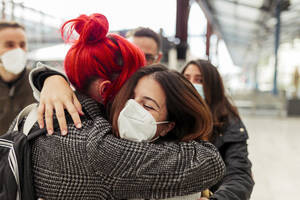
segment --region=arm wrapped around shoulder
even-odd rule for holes
[[[63,71],[60,71],[59,69],[46,65],[42,63],[38,62],[36,66],[36,68],[32,69],[29,75],[29,82],[31,87],[33,91],[33,95],[38,102],[40,98],[40,92],[42,89],[45,79],[51,76],[55,75],[59,75],[62,76],[68,83],[68,80],[66,76]]]
[[[202,141],[198,142],[194,141],[186,143],[182,142],[178,143],[164,142],[159,144],[147,143],[138,143],[116,138],[115,136],[109,134],[104,137],[100,137],[96,144],[98,151],[94,153],[90,151],[88,154],[91,166],[96,173],[103,173],[114,179],[112,189],[115,197],[120,198],[167,198],[177,196],[181,196],[196,193],[210,187],[215,184],[223,177],[225,170],[225,165],[217,149],[212,144]],[[96,148],[90,144],[87,150]]]

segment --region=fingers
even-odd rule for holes
[[[38,112],[37,110],[38,117],[37,115],[38,119],[38,122],[40,129],[44,128],[44,119],[45,105],[42,103],[40,103],[38,107]]]
[[[73,94],[73,101],[74,105],[79,113],[80,115],[84,115],[83,110],[82,112],[82,107],[80,103],[75,94],[74,92]]]
[[[45,114],[45,118],[47,130],[48,134],[51,135],[53,134],[53,106],[50,104],[46,104]]]
[[[67,133],[67,125],[65,116],[64,109],[63,105],[60,103],[55,103],[55,109],[56,115],[59,125],[61,132],[62,135],[66,135]]]
[[[81,128],[82,126],[81,122],[80,117],[76,108],[73,103],[68,102],[67,104],[66,102],[66,108],[69,113],[71,116],[74,123],[76,127],[77,128]]]
[[[41,103],[39,107],[38,116],[38,120],[40,127],[44,127],[46,122],[47,130],[49,134],[53,134],[53,109],[55,109],[56,114],[58,122],[62,135],[67,135],[67,123],[65,117],[64,109],[67,109],[71,116],[74,123],[77,128],[81,128],[82,125],[79,114],[84,115],[81,105],[74,93],[74,91],[70,88],[69,84],[65,80],[65,79],[60,76],[56,75],[49,77],[45,80],[42,91],[40,97]],[[45,121],[44,123],[43,116],[45,114]]]

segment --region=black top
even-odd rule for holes
[[[251,170],[252,165],[250,160],[248,158],[248,153],[247,144],[248,134],[246,129],[243,123],[240,119],[236,118],[231,118],[226,126],[221,133],[217,134],[215,139],[214,144],[218,149],[225,163],[226,167],[226,171],[222,181],[221,181],[210,189],[214,192],[213,199],[222,200],[245,200],[249,199],[253,189],[254,183]]]

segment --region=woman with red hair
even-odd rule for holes
[[[197,192],[208,187],[221,178],[224,171],[224,165],[216,149],[209,143],[202,141],[179,142],[141,143],[120,139],[111,134],[111,126],[107,119],[111,104],[116,94],[125,82],[136,71],[145,64],[144,54],[134,45],[116,34],[108,34],[108,23],[106,17],[100,14],[94,14],[89,16],[83,15],[67,22],[62,27],[62,33],[66,40],[74,42],[65,59],[65,70],[68,78],[76,90],[76,94],[70,92],[66,95],[71,97],[77,106],[81,103],[84,116],[81,117],[82,125],[76,124],[79,129],[74,128],[72,123],[66,124],[66,129],[62,128],[65,122],[60,122],[61,131],[57,128],[53,129],[50,125],[53,121],[52,117],[53,107],[55,108],[58,121],[66,116],[62,109],[66,109],[71,113],[77,111],[68,104],[62,104],[58,101],[54,101],[54,105],[48,103],[47,92],[50,96],[58,95],[59,91],[70,91],[68,83],[60,75],[45,80],[44,88],[50,86],[56,91],[42,90],[39,109],[40,114],[46,112],[46,123],[50,136],[40,136],[32,144],[32,158],[34,181],[37,197],[48,199],[116,199],[139,198],[165,198],[175,196],[181,196]],[[38,82],[45,79],[45,71],[50,70],[44,65],[40,63],[38,68],[31,73],[33,77],[38,76]],[[78,39],[74,39],[74,30],[79,34]],[[42,127],[43,118],[38,119]],[[65,137],[66,131],[68,127],[69,133]],[[56,72],[48,71],[48,75]],[[79,120],[72,115],[74,121]],[[40,85],[34,81],[35,86]]]

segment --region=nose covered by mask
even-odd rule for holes
[[[134,100],[133,99],[129,99],[126,104],[125,106],[119,114],[118,123],[119,134],[121,138],[126,139],[131,141],[140,142],[144,141],[151,142],[155,140],[154,136],[155,136],[157,129],[157,124],[169,123],[168,122],[168,121],[157,122],[151,114],[138,103]]]
[[[7,71],[14,74],[18,74],[22,72],[25,68],[27,59],[26,56],[26,52],[20,48],[18,48],[8,51],[1,55],[1,60],[2,64],[6,71]]]
[[[193,85],[202,98],[205,99],[205,96],[203,86],[202,84],[193,84]]]

